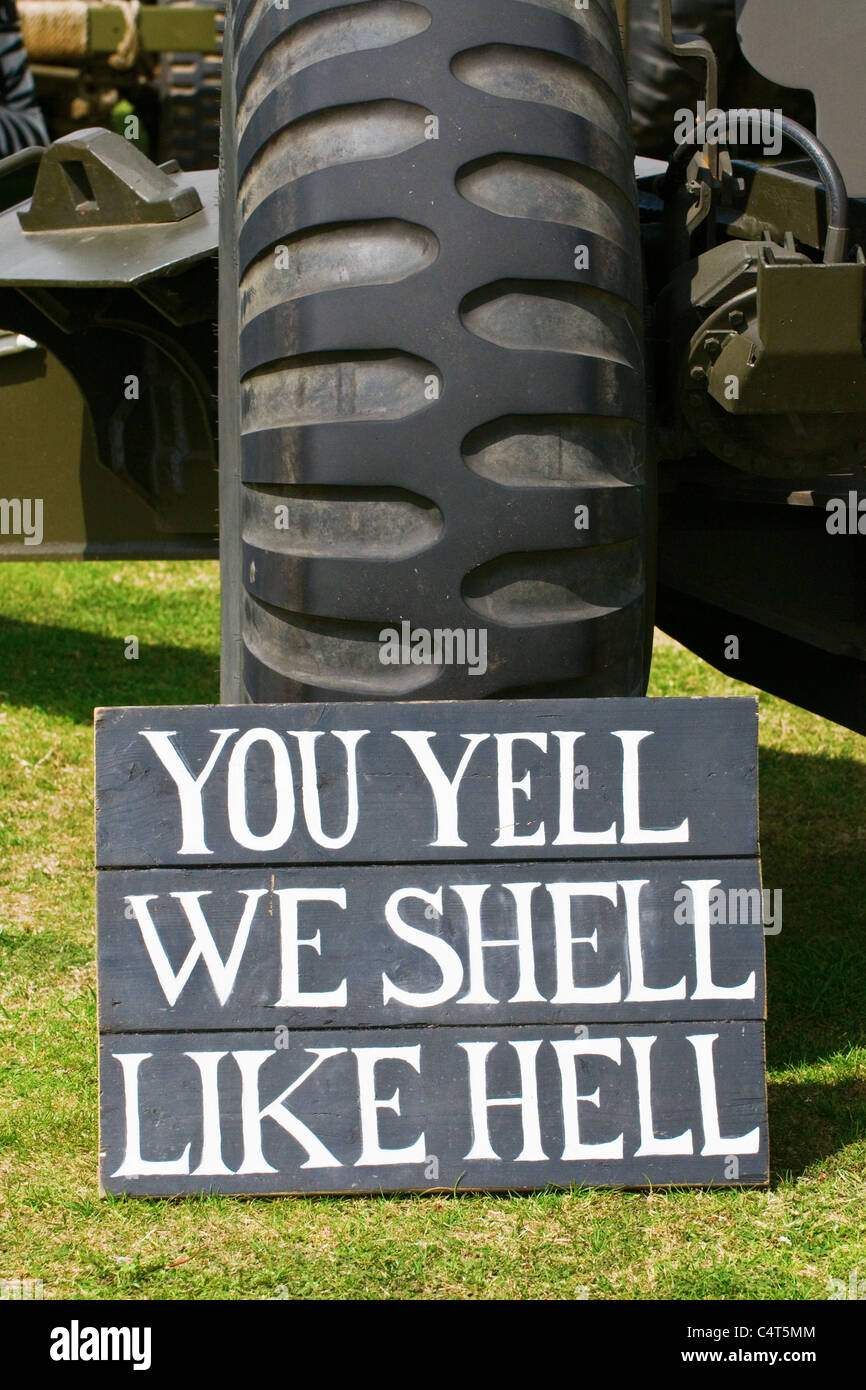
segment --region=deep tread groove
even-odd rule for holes
[[[286,555],[391,560],[419,554],[437,542],[445,525],[441,510],[430,500],[397,488],[300,487],[272,484],[267,488],[250,486],[245,489],[243,539],[247,546]]]
[[[593,72],[571,59],[544,51],[501,44],[492,44],[460,53],[451,62],[452,71],[460,81],[489,95],[521,102],[531,102],[560,109],[589,120],[614,140],[625,146],[629,143],[627,129],[622,119],[627,110],[624,84],[616,92]]]
[[[401,101],[384,100],[327,109],[310,116],[303,117],[276,131],[259,152],[244,174],[239,188],[241,216],[246,219],[275,188],[336,165],[366,160],[384,159],[424,143],[425,121],[429,113],[424,108]]]
[[[245,644],[250,655],[275,676],[296,691],[295,699],[304,700],[310,687],[360,699],[384,698],[393,699],[405,698],[435,681],[438,674],[437,668],[384,666],[379,660],[379,625],[339,620],[312,618],[304,614],[274,607],[247,595]]]
[[[629,200],[610,179],[582,166],[564,161],[520,156],[497,155],[464,167],[457,175],[457,187],[462,196],[478,207],[505,217],[552,222],[584,229],[608,240],[621,249],[628,238]]]
[[[597,488],[640,485],[643,466],[642,427],[633,422],[596,418],[566,417],[524,417],[512,416],[488,423],[472,432],[463,442],[463,461],[476,473],[503,486],[518,487]]]
[[[263,430],[354,421],[382,421],[402,419],[426,408],[425,383],[436,370],[431,364],[398,352],[349,354],[312,354],[286,358],[249,373],[242,385],[242,432],[251,434]]]
[[[512,281],[482,287],[472,293],[461,305],[461,320],[466,328],[486,340],[511,350],[556,352],[598,358],[635,368],[641,364],[642,350],[639,326],[623,301],[591,287],[560,282]]]
[[[580,10],[576,9],[574,0],[523,0],[524,3],[552,11],[570,20],[584,30],[597,42],[608,49],[612,56],[618,59],[620,51],[620,37],[616,18],[609,8],[591,3],[587,9]]]
[[[435,261],[439,250],[437,238],[428,229],[393,219],[325,226],[288,236],[270,248],[243,275],[240,285],[242,326],[269,309],[316,293],[365,286],[393,284],[419,272]]]
[[[602,554],[590,548],[504,555],[472,571],[462,583],[463,596],[471,610],[490,622],[522,627],[554,623],[569,623],[602,617],[629,606],[640,599],[642,572],[641,556],[633,542],[606,546]]]
[[[253,66],[238,91],[237,133],[242,134],[253,113],[275,86],[308,67],[350,53],[363,52],[404,41],[424,31],[431,24],[431,15],[423,6],[408,0],[362,0],[345,8],[322,12],[299,22],[273,38]]]

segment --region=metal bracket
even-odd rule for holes
[[[218,214],[218,171],[183,173],[173,161],[158,167],[123,137],[102,129],[78,131],[57,141],[43,153],[32,201],[0,213],[0,286],[54,292],[59,288],[88,288],[137,285],[158,276],[173,275],[213,255],[217,246]]]
[[[856,263],[817,265],[793,254],[786,257],[765,243],[758,260],[756,317],[741,331],[725,337],[702,328],[698,350],[709,354],[712,364],[708,374],[708,393],[730,414],[858,415],[866,411],[866,364],[863,353],[863,306],[866,289],[866,265],[861,252]],[[725,390],[725,382],[735,377],[740,386],[734,399]]]
[[[707,113],[718,108],[719,87],[718,64],[715,52],[710,43],[704,39],[696,39],[681,43],[676,42],[673,32],[672,0],[658,0],[660,32],[664,44],[676,58],[699,58],[706,64],[705,100]],[[703,157],[714,181],[719,178],[719,146],[706,143],[703,148]]]
[[[42,156],[30,208],[17,213],[22,230],[30,232],[177,222],[202,209],[199,193],[191,184],[179,184],[171,172],[155,165],[124,137],[98,127],[72,133],[54,142]]]

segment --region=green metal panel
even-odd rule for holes
[[[863,138],[864,93],[863,66],[866,49],[866,6],[862,0],[825,0],[821,3],[794,3],[790,0],[737,0],[737,33],[746,59],[759,73],[788,87],[804,87],[814,92],[817,114],[817,133],[841,167],[851,195],[866,196],[866,143]]]

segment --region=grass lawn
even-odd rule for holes
[[[211,702],[218,691],[218,577],[215,563],[0,564],[0,1276],[42,1279],[46,1297],[149,1299],[399,1298],[824,1299],[830,1278],[866,1277],[866,971],[863,967],[866,888],[866,740],[770,696],[761,695],[761,830],[765,886],[783,890],[783,931],[767,939],[769,990],[770,1141],[773,1176],[770,1189],[630,1193],[581,1190],[514,1196],[287,1199],[99,1199],[96,1190],[97,1100],[92,821],[92,710],[95,705]],[[650,694],[724,695],[745,689],[659,636]],[[139,660],[125,659],[126,638],[139,637]]]

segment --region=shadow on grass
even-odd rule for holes
[[[788,1172],[798,1175],[810,1166],[826,1159],[847,1146],[863,1140],[866,1135],[866,1081],[854,1079],[837,1082],[818,1081],[811,1083],[793,1080],[771,1083],[768,1088],[771,1177],[773,1183]]]
[[[219,664],[217,655],[195,647],[141,643],[138,660],[125,659],[123,639],[65,627],[36,624],[0,617],[0,700],[19,706],[27,706],[89,725],[95,707],[113,705],[202,704],[218,700]]]
[[[762,749],[760,763],[760,813],[763,881],[766,889],[783,891],[783,913],[781,934],[766,937],[768,989],[767,1063],[776,1068],[820,1060],[834,1053],[866,1045],[866,972],[863,967],[866,938],[866,768],[852,760]]]

